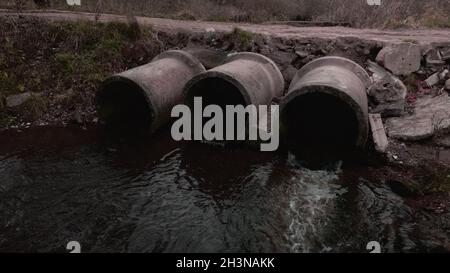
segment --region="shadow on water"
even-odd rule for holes
[[[359,179],[344,182],[342,174],[350,171],[337,164],[325,170],[309,170],[302,167],[291,155],[264,153],[235,148],[229,149],[196,143],[175,143],[165,131],[146,141],[126,141],[108,138],[101,129],[47,128],[30,129],[20,133],[9,131],[0,134],[0,251],[24,252],[29,251],[51,251],[64,252],[67,241],[80,241],[83,252],[349,252],[365,252],[366,243],[375,240],[381,243],[385,251],[419,251],[431,246],[438,247],[440,242],[431,242],[416,225],[412,209],[384,183]]]

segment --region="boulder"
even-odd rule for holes
[[[434,134],[442,132],[450,128],[450,96],[447,94],[443,94],[435,97],[425,97],[418,99],[414,105],[414,113],[409,116],[391,118],[386,121],[386,126],[388,134],[390,137],[402,140],[413,141],[423,140],[432,137]]]
[[[439,51],[434,48],[429,48],[425,53],[425,58],[427,66],[431,66],[442,65],[446,63],[442,60],[442,57],[440,51]]]
[[[407,89],[401,80],[373,62],[369,62],[368,70],[373,73],[372,77],[373,81],[372,85],[368,88],[368,94],[370,103],[371,113],[376,113],[381,114],[382,117],[388,117],[399,116],[403,114],[405,107],[406,101]]]
[[[420,46],[412,43],[402,43],[398,44],[394,44],[386,46],[381,50],[375,60],[384,67],[389,70],[396,75],[402,75],[406,76],[410,74],[419,70],[421,65],[421,61],[422,55]]]
[[[27,92],[23,93],[14,95],[11,95],[6,98],[6,107],[9,108],[14,108],[19,107],[26,102],[35,96],[37,95],[31,92]]]
[[[376,152],[377,151],[383,153],[385,153],[387,149],[389,144],[383,124],[381,116],[378,114],[369,114],[369,121],[372,133],[372,137],[374,142]]]

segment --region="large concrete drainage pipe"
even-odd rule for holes
[[[270,105],[272,100],[277,97],[281,97],[284,90],[284,81],[281,72],[273,61],[262,55],[248,52],[229,54],[224,64],[194,77],[186,86],[184,91],[188,103],[192,103],[195,97],[202,97],[203,105],[215,104],[220,106],[231,105]]]
[[[367,141],[369,128],[368,121],[368,104],[366,92],[371,80],[365,70],[353,61],[339,57],[324,57],[311,62],[298,71],[289,88],[287,96],[283,98],[280,105],[282,133],[289,147],[297,156],[314,164],[344,158],[352,152],[364,147]]]
[[[270,105],[274,98],[281,98],[284,91],[284,79],[277,65],[271,60],[263,55],[247,52],[229,54],[223,65],[216,67],[193,78],[186,86],[184,91],[186,98],[186,103],[192,107],[195,97],[201,97],[203,109],[209,105],[219,105],[223,110],[228,105],[241,106],[253,105],[257,106],[264,105]],[[227,122],[225,114],[223,124]],[[248,125],[248,115],[245,121]],[[204,118],[203,122],[208,121]],[[235,137],[237,133],[235,129]]]
[[[167,123],[170,119],[170,114],[173,106],[184,102],[183,89],[186,83],[195,76],[205,71],[203,65],[194,57],[187,52],[176,50],[164,52],[156,57],[151,63],[129,70],[113,76],[105,80],[97,95],[97,106],[100,117],[111,127],[123,133],[129,133],[133,134],[140,133],[148,134],[154,132]]]

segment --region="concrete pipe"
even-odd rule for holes
[[[229,105],[270,105],[273,99],[282,96],[284,89],[284,80],[280,71],[274,62],[268,58],[259,54],[248,52],[229,54],[224,64],[196,76],[187,84],[184,90],[188,105],[193,102],[194,97],[202,97],[204,106],[214,104],[222,106]]]
[[[114,129],[134,134],[138,132],[143,133],[153,133],[170,120],[170,114],[173,106],[184,102],[183,91],[185,84],[195,76],[205,71],[204,67],[197,59],[187,52],[176,50],[164,52],[156,57],[151,63],[126,71],[108,78],[102,85],[101,89],[97,95],[97,99],[98,111],[101,118]]]
[[[307,160],[318,161],[342,159],[354,151],[364,147],[367,141],[369,128],[368,121],[368,103],[366,91],[372,81],[364,69],[352,61],[341,57],[324,57],[311,62],[298,71],[290,86],[287,96],[282,99],[280,106],[280,116],[282,132],[291,150],[296,154]]]

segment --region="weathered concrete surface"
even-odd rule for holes
[[[336,100],[335,103],[341,102],[339,108],[341,111],[344,103],[351,110],[356,118],[357,128],[355,128],[357,136],[353,145],[356,147],[363,147],[367,141],[369,128],[368,119],[368,103],[366,90],[371,83],[370,77],[364,69],[352,61],[341,57],[324,57],[311,62],[298,71],[289,88],[288,94],[282,100],[280,104],[281,122],[290,130],[295,131],[295,123],[290,121],[301,117],[292,117],[290,113],[296,113],[291,108],[297,108],[296,102],[313,94],[315,96],[323,96],[323,99],[332,98]],[[322,106],[319,100],[316,106],[319,110]],[[336,113],[330,112],[330,115],[338,116],[342,113]],[[324,109],[324,111],[334,111],[330,109]],[[350,121],[340,121],[344,123]]]
[[[420,46],[412,43],[402,43],[386,46],[381,50],[376,58],[376,61],[391,72],[396,75],[403,75],[405,76],[417,71],[420,69],[422,56],[421,51],[422,50]]]
[[[436,133],[441,132],[450,128],[450,98],[447,93],[434,97],[426,97],[418,99],[414,106],[414,113],[409,116],[391,118],[386,121],[386,126],[389,136],[396,139],[411,141],[423,140],[431,137]]]
[[[103,120],[120,129],[142,131],[145,133],[153,133],[169,121],[172,107],[184,101],[183,90],[185,84],[195,76],[205,71],[203,66],[194,56],[184,51],[174,50],[164,52],[159,55],[151,62],[145,65],[131,69],[106,79],[97,95],[97,100],[99,113]]]
[[[229,54],[224,64],[196,76],[185,85],[184,90],[184,95],[189,103],[193,101],[194,96],[208,96],[213,99],[214,103],[221,105],[224,101],[217,101],[221,98],[223,100],[229,95],[235,97],[231,89],[237,90],[242,98],[243,102],[246,106],[250,104],[257,105],[270,105],[273,99],[279,98],[283,95],[284,87],[284,79],[277,65],[270,59],[262,55],[249,52]],[[229,88],[230,84],[233,88]],[[217,93],[224,92],[221,94]]]
[[[217,32],[230,32],[236,27],[252,32],[276,37],[280,37],[288,39],[306,39],[310,38],[333,39],[342,37],[357,38],[361,40],[368,40],[377,41],[388,44],[395,43],[403,43],[405,40],[418,42],[418,44],[427,45],[434,43],[445,43],[450,44],[450,29],[438,30],[423,29],[409,30],[388,30],[366,29],[359,29],[344,27],[298,27],[280,24],[271,25],[269,24],[256,24],[234,23],[212,22],[189,21],[142,17],[136,17],[139,24],[146,26],[150,26],[156,30],[165,31],[181,31],[203,33],[210,29],[214,29]],[[56,21],[95,20],[95,14],[91,13],[73,12],[69,12],[50,10],[42,11],[41,10],[23,12],[21,16],[36,16]],[[124,16],[107,14],[102,14],[99,19],[100,22],[122,21],[126,22],[128,17]],[[13,13],[7,10],[0,10],[0,16],[12,15]]]
[[[372,85],[370,86],[368,90],[370,110],[371,113],[379,113],[383,117],[389,117],[400,116],[404,113],[406,102],[407,89],[401,80],[390,73],[375,63],[369,62],[368,70],[373,73],[372,77],[373,81]]]
[[[386,152],[387,149],[389,144],[385,130],[381,116],[382,115],[376,114],[369,114],[369,121],[372,134],[372,136],[375,146],[375,150],[382,153]]]

